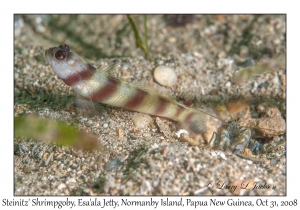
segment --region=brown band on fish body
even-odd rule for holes
[[[148,94],[148,93],[142,90],[138,89],[137,88],[135,95],[129,99],[124,106],[124,108],[128,109],[133,110],[139,106],[143,101],[144,99]]]
[[[185,118],[184,122],[189,125],[189,127],[190,131],[191,131],[195,134],[202,134],[204,133],[206,129],[206,125],[199,119],[195,119],[195,117],[193,120],[193,116],[197,114],[194,112],[192,112],[188,114]]]
[[[96,92],[91,95],[91,99],[96,101],[101,102],[106,99],[110,97],[117,89],[120,83],[118,80],[108,77],[107,84],[103,87],[101,88]]]
[[[175,119],[179,118],[180,114],[184,111],[184,108],[179,106],[178,105],[176,112],[176,114],[174,116]]]
[[[154,115],[161,115],[163,113],[167,106],[169,102],[162,98],[159,98],[158,105],[157,109],[155,110]]]
[[[184,122],[186,123],[190,123],[189,122],[191,119],[194,114],[195,116],[195,113],[191,112],[193,113],[188,114],[185,118]]]

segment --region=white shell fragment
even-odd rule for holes
[[[177,75],[175,73],[174,69],[166,66],[161,65],[161,66],[156,67],[154,70],[154,78],[156,82],[163,86],[172,87],[177,81]]]
[[[180,139],[180,135],[183,133],[187,134],[188,135],[189,135],[188,131],[183,129],[178,130],[176,133],[175,133],[178,139],[179,137]]]

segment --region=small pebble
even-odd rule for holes
[[[66,185],[62,183],[57,187],[58,189],[59,190],[66,188]]]
[[[270,162],[271,165],[276,165],[277,164],[277,160],[276,159],[272,159]]]
[[[89,127],[94,123],[90,120],[88,120],[86,124],[87,127]]]
[[[251,93],[253,93],[257,90],[258,86],[258,84],[255,80],[253,83],[253,88],[251,89]]]
[[[105,183],[103,189],[105,193],[108,193],[109,189],[115,187],[115,179],[111,174],[107,174],[105,177]]]
[[[90,189],[86,188],[84,188],[83,191],[85,194],[89,194],[90,193]]]
[[[80,117],[79,120],[80,123],[87,121],[87,118],[84,118]]]
[[[195,193],[192,194],[197,195],[202,195],[204,192],[208,190],[208,188],[206,187],[199,189],[193,192]]]
[[[59,167],[60,171],[61,170],[64,168],[64,164],[60,164]]]
[[[143,180],[143,181],[140,188],[141,192],[142,195],[146,195],[151,192],[152,187],[151,186],[150,182],[146,180]]]
[[[228,81],[225,85],[227,87],[231,87],[231,82]]]
[[[123,135],[122,128],[121,130],[120,128],[116,130],[116,135],[117,133],[118,139],[119,139],[123,137]]]
[[[115,122],[111,120],[110,121],[109,123],[110,127],[115,127]]]
[[[177,76],[173,68],[168,67],[161,65],[163,66],[159,66],[154,69],[154,78],[156,82],[163,86],[170,87],[172,87],[177,81]]]
[[[76,169],[77,168],[77,164],[72,164],[71,167],[72,169]]]
[[[105,169],[108,171],[118,168],[122,163],[122,159],[120,158],[116,158],[112,160],[106,164]]]
[[[14,90],[14,95],[15,97],[19,96],[21,92],[20,91],[19,89],[15,87]]]
[[[132,118],[134,126],[137,128],[144,128],[148,126],[148,125],[152,120],[152,118],[147,114],[139,113],[135,113]]]
[[[23,26],[24,26],[24,23],[22,18],[17,17],[16,19],[15,17],[14,26],[15,32],[15,36],[17,36],[21,35]]]
[[[226,155],[222,152],[220,152],[219,156],[220,154],[220,156],[223,160],[227,160],[227,159]]]
[[[158,181],[153,181],[153,182],[152,184],[154,188],[158,187],[159,183]]]
[[[183,133],[180,135],[180,140],[183,142],[188,142],[190,146],[198,146],[199,144],[199,142],[189,137],[187,134]]]
[[[155,149],[159,147],[155,142],[152,146],[152,149]]]
[[[196,169],[197,173],[198,172],[203,168],[201,164],[199,164],[201,163],[197,164]]]
[[[27,55],[29,54],[28,50],[25,48],[21,50],[21,54],[26,56]]]
[[[103,128],[106,128],[104,129],[108,128],[108,124],[106,122],[103,126]]]
[[[53,178],[53,176],[51,175],[50,176],[49,174],[48,179],[50,182]]]
[[[240,56],[247,56],[249,52],[249,48],[246,46],[241,46],[240,49],[240,53],[239,51]]]
[[[161,151],[161,154],[164,155],[167,153],[168,149],[167,147],[163,147]]]
[[[45,76],[45,72],[41,72],[39,76],[40,77],[44,77]]]
[[[276,85],[279,85],[280,84],[280,80],[277,74],[276,75],[273,79],[273,83]]]
[[[168,42],[173,43],[174,43],[178,40],[174,37],[170,37],[168,40]]]
[[[164,134],[167,138],[170,138],[171,136],[171,132],[169,126],[164,123],[159,117],[156,117],[155,122],[158,127],[160,132]]]
[[[75,178],[72,178],[68,179],[66,183],[68,184],[72,183],[76,183],[76,179]]]

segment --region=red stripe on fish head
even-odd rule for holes
[[[77,73],[75,73],[69,76],[65,79],[62,79],[66,85],[71,86],[75,84],[80,81],[85,80],[87,80],[91,78],[95,72],[96,70],[96,68],[89,64],[84,69]]]

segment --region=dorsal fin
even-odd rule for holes
[[[127,70],[129,65],[128,64],[126,61],[117,60],[114,60],[110,61],[101,61],[97,63],[96,67],[97,71],[101,73],[105,73],[115,78],[119,78],[119,80],[121,76],[119,75],[125,70]]]

